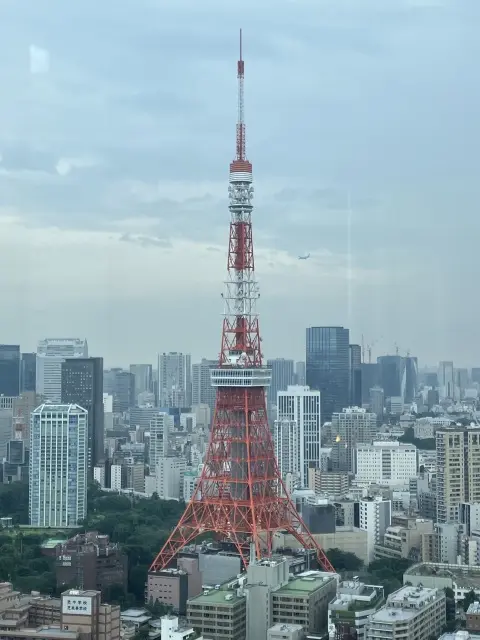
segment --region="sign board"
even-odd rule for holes
[[[67,596],[63,596],[62,601],[62,614],[79,615],[91,615],[92,611],[92,602],[91,597],[73,596],[69,595]]]

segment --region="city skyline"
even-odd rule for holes
[[[12,295],[0,322],[2,340],[30,352],[41,335],[88,335],[93,353],[103,356],[107,365],[155,361],[151,350],[179,349],[198,359],[217,354],[228,216],[225,166],[231,158],[230,142],[235,108],[228,70],[239,20],[235,7],[214,0],[202,5],[184,0],[162,7],[146,0],[125,3],[115,14],[89,0],[54,5],[53,0],[38,0],[33,7],[21,1],[6,4],[0,30],[0,48],[10,63],[0,71],[4,97],[0,110],[0,187],[3,193],[0,286]],[[476,275],[467,261],[474,251],[476,219],[469,214],[479,197],[474,160],[479,136],[474,63],[478,47],[472,27],[480,13],[476,3],[391,0],[387,3],[377,0],[313,3],[309,1],[246,3],[249,15],[242,21],[252,72],[246,83],[250,101],[246,115],[255,167],[257,230],[255,237],[265,357],[303,358],[305,326],[347,326],[355,343],[362,333],[416,354],[422,364],[447,359],[473,367],[470,344],[476,340],[475,301],[469,301],[469,313],[459,314],[455,304],[458,285],[474,290]],[[449,258],[455,239],[463,246],[454,259]],[[65,38],[65,23],[79,26]],[[297,260],[307,250],[310,260]],[[196,331],[189,330],[194,315]]]

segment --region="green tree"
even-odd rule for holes
[[[354,553],[343,551],[337,548],[332,548],[325,552],[327,557],[337,572],[348,571],[357,571],[362,567],[363,563]]]
[[[467,611],[470,605],[471,604],[476,601],[480,599],[479,598],[476,593],[472,590],[466,594],[464,599],[463,602],[463,608],[465,612]]]

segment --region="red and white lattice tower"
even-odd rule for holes
[[[273,533],[281,530],[291,533],[304,549],[313,549],[324,570],[333,571],[331,564],[306,527],[289,498],[278,469],[267,419],[265,389],[270,383],[271,373],[262,363],[261,342],[256,304],[259,293],[255,277],[251,214],[253,207],[252,166],[246,157],[244,110],[244,65],[240,31],[240,59],[238,63],[238,119],[236,135],[236,157],[230,166],[229,189],[230,231],[228,254],[228,275],[224,292],[225,309],[219,366],[211,372],[212,383],[216,388],[216,405],[205,463],[194,494],[177,526],[152,564],[150,571],[155,572],[168,567],[179,551],[199,535],[209,532],[236,545],[246,567],[252,543],[257,558],[271,556]]]

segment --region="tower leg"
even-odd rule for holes
[[[334,568],[323,550],[310,532],[300,516],[290,498],[287,497],[289,521],[289,526],[285,529],[301,544],[303,548],[312,549],[316,552],[317,560],[324,571],[335,572]]]

